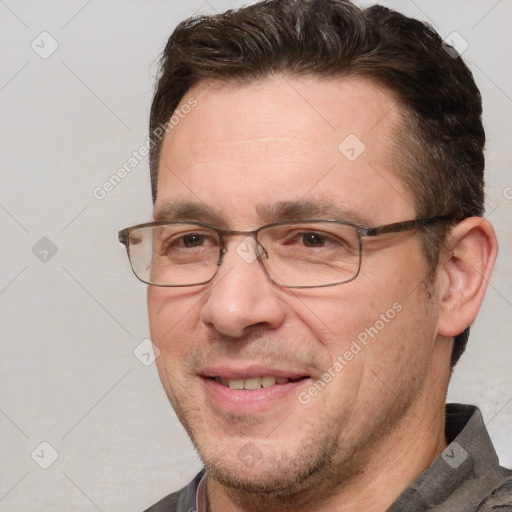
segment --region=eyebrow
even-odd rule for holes
[[[283,220],[330,219],[349,221],[366,226],[371,226],[370,221],[359,213],[347,208],[342,207],[329,200],[310,201],[306,200],[259,204],[256,207],[256,214],[266,223],[271,223]],[[227,223],[220,215],[203,203],[190,201],[175,201],[154,211],[154,221],[174,222],[184,220],[204,222],[223,227],[227,227]]]
[[[272,204],[258,205],[256,208],[257,214],[268,222],[274,222],[282,220],[329,219],[352,221],[352,222],[363,225],[368,225],[369,220],[359,213],[347,208],[337,205],[330,200],[324,199],[325,200],[311,201],[305,200],[280,202]]]
[[[153,217],[155,221],[159,221],[172,222],[180,220],[192,220],[201,221],[217,225],[222,226],[224,223],[221,217],[203,203],[187,201],[176,201],[154,211]]]

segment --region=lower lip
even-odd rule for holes
[[[227,412],[234,414],[250,414],[267,411],[282,401],[291,397],[296,398],[301,388],[308,385],[309,378],[283,384],[278,384],[265,388],[254,390],[238,390],[227,387],[210,378],[202,378],[209,396],[216,405]]]

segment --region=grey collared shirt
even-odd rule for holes
[[[415,481],[403,491],[387,512],[421,512],[425,511],[442,512],[512,512],[512,470],[501,467],[479,410],[474,406],[458,404],[447,404],[446,409],[446,420],[445,433],[449,445]],[[183,489],[166,497],[144,512],[207,512],[201,503],[205,498],[203,491],[204,486],[199,486],[204,473],[202,471]]]

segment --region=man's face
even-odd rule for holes
[[[185,288],[148,287],[151,336],[159,350],[158,372],[171,402],[193,440],[210,474],[225,484],[248,489],[281,489],[286,493],[308,485],[319,474],[353,475],[377,454],[380,446],[403,426],[424,428],[420,418],[433,377],[437,313],[435,288],[425,290],[426,265],[416,232],[409,232],[364,239],[361,271],[354,281],[330,287],[305,289],[282,288],[270,281],[257,261],[248,262],[237,248],[245,237],[232,236],[217,275],[210,284]],[[375,226],[416,218],[413,202],[393,166],[393,131],[400,118],[393,97],[372,83],[360,80],[278,77],[251,84],[201,84],[189,91],[182,104],[194,97],[198,104],[165,138],[161,155],[155,218],[163,219],[179,205],[190,203],[179,216],[235,230],[251,230],[281,219],[282,205],[301,205],[299,218],[342,218]],[[259,389],[235,389],[243,378],[247,387],[259,386],[258,377],[269,377]]]

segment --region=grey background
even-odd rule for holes
[[[92,194],[145,143],[147,122],[157,58],[176,23],[191,14],[220,11],[243,2],[207,0],[175,1],[50,1],[0,0],[0,138],[1,150],[0,223],[2,238],[0,257],[0,511],[139,511],[189,480],[201,466],[162,390],[153,364],[146,366],[145,345],[133,352],[148,335],[144,286],[131,274],[123,247],[116,242],[117,229],[150,220],[151,207],[147,157],[142,161],[101,201]],[[433,24],[444,38],[456,30],[469,45],[464,55],[483,94],[487,137],[487,217],[495,224],[501,251],[482,311],[473,329],[468,349],[456,370],[449,392],[449,400],[476,403],[481,409],[503,465],[512,466],[512,392],[510,331],[512,322],[511,215],[512,190],[511,159],[512,75],[510,63],[512,4],[509,0],[453,1],[407,0],[383,3]]]

